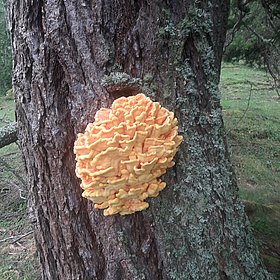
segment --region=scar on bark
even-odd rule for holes
[[[101,84],[107,91],[108,93],[112,95],[114,99],[116,99],[123,96],[126,97],[138,94],[142,91],[142,84],[140,79],[131,77],[131,76],[126,73],[122,72],[113,72],[109,75],[107,75],[102,79]]]

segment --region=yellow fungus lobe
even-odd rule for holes
[[[94,208],[104,209],[104,216],[116,214],[126,215],[145,209],[150,205],[144,201],[147,197],[156,197],[166,184],[157,178],[166,172],[166,169],[174,165],[173,158],[182,139],[178,134],[177,120],[172,112],[161,106],[158,102],[154,102],[143,94],[138,94],[134,96],[117,98],[113,103],[111,109],[102,108],[95,114],[95,122],[88,124],[84,133],[79,133],[74,146],[74,152],[76,156],[76,174],[82,181],[81,185],[84,197],[94,202]]]

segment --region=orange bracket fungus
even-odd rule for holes
[[[79,133],[74,146],[74,152],[76,156],[76,174],[82,181],[81,186],[84,191],[82,196],[94,202],[94,208],[104,209],[104,216],[112,215],[118,213],[122,215],[130,214],[145,209],[150,205],[144,200],[149,197],[156,197],[166,184],[157,178],[166,172],[166,169],[174,165],[173,158],[183,137],[178,135],[177,120],[172,112],[161,106],[158,102],[154,102],[143,94],[138,94],[134,96],[117,98],[113,103],[111,109],[102,108],[95,114],[95,122],[88,124],[84,133]]]

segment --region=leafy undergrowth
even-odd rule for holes
[[[0,280],[32,280],[39,279],[38,272],[38,264],[35,255],[35,246],[30,223],[27,213],[26,188],[26,179],[24,175],[23,165],[18,146],[15,143],[0,149]],[[14,101],[5,97],[0,97],[0,127],[1,127],[14,120]]]
[[[276,279],[280,279],[280,99],[274,86],[274,82],[267,76],[266,72],[240,65],[224,64],[223,66],[220,87],[222,95],[223,116],[228,135],[228,140],[232,155],[232,160],[234,164],[240,190],[240,195],[245,204],[245,208],[251,222],[259,248],[265,264],[270,272],[274,274]]]

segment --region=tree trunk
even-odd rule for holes
[[[12,0],[10,7],[10,25],[12,37],[14,65],[14,88],[20,141],[28,172],[30,196],[29,200],[35,222],[35,237],[41,265],[43,279],[94,279],[98,280],[177,279],[270,279],[260,260],[243,207],[238,197],[238,188],[229,158],[221,112],[218,86],[221,58],[230,1],[225,0],[193,1],[133,1],[19,0]],[[176,165],[163,176],[168,187],[156,198],[149,200],[150,207],[145,211],[126,216],[103,217],[102,211],[94,209],[91,203],[81,197],[80,183],[75,174],[73,144],[77,133],[83,132],[87,123],[94,121],[94,114],[100,107],[109,107],[113,100],[120,96],[134,94],[140,90],[175,113],[178,119],[180,134],[185,137],[176,157]]]

